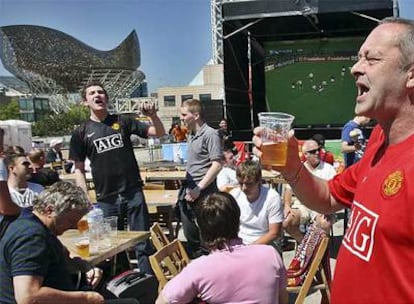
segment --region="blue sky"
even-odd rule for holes
[[[137,32],[141,48],[141,70],[145,73],[151,92],[160,86],[168,86],[187,85],[207,62],[211,57],[211,49],[210,0],[204,0],[0,0],[0,26],[19,24],[26,24],[41,25],[60,30],[72,36],[97,49],[108,50],[117,46],[134,28]],[[3,67],[0,62],[0,75],[10,75]]]
[[[150,91],[154,91],[161,86],[179,86],[188,84],[192,79],[208,61],[211,57],[211,41],[210,0],[0,0],[0,26],[22,24],[41,25],[60,30],[72,36],[97,49],[108,50],[117,46],[134,28],[137,32],[141,48],[141,69],[146,75]],[[414,0],[400,0],[400,15],[414,20]],[[10,75],[3,67],[0,62],[0,75]]]

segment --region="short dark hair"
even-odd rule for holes
[[[319,146],[324,147],[325,143],[325,137],[321,134],[315,134],[310,138],[313,140],[317,142]]]
[[[233,153],[233,155],[237,155],[238,153],[238,151],[233,142],[234,141],[228,140],[224,140],[223,149],[223,151],[228,151]]]
[[[210,250],[221,249],[225,249],[227,246],[227,242],[233,239],[237,239],[239,230],[240,220],[240,209],[236,201],[232,195],[224,192],[218,192],[209,195],[202,200],[196,209],[197,218],[197,222],[199,226],[201,236],[205,244]]]
[[[105,94],[107,98],[109,98],[106,90],[103,84],[100,82],[96,80],[92,80],[92,81],[87,82],[84,86],[81,91],[81,96],[82,100],[86,100],[86,92],[87,88],[91,87],[92,86],[99,86],[103,89]]]
[[[254,181],[258,182],[261,181],[262,177],[261,166],[259,162],[252,160],[246,160],[238,165],[236,169],[236,175],[237,179],[247,179],[250,181]]]
[[[22,153],[18,153],[11,151],[7,151],[4,159],[4,163],[7,168],[10,166],[13,166],[17,164],[17,159],[21,157],[26,157],[26,154]]]

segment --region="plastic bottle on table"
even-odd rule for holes
[[[89,229],[89,233],[90,249],[91,253],[97,252],[99,248],[99,242],[101,237],[101,233],[103,225],[103,219],[104,217],[103,210],[96,205],[94,205],[93,209],[87,214],[87,218]]]

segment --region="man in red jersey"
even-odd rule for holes
[[[369,35],[359,50],[358,60],[350,71],[355,78],[358,91],[356,101],[355,114],[375,118],[378,123],[371,135],[365,154],[359,162],[348,168],[328,182],[317,178],[304,169],[298,157],[297,141],[292,132],[289,142],[288,162],[285,167],[277,167],[291,186],[300,201],[312,209],[324,214],[330,214],[344,208],[351,208],[351,213],[346,233],[338,256],[332,288],[332,303],[414,303],[414,290],[410,284],[414,277],[411,270],[414,253],[414,214],[411,209],[414,198],[414,182],[411,178],[414,174],[414,123],[414,21],[397,18],[385,18]],[[256,127],[254,140],[256,147],[256,152],[260,157],[261,129]],[[389,288],[389,282],[398,282],[398,288]]]

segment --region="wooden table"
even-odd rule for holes
[[[134,247],[137,243],[148,239],[150,235],[149,231],[117,231],[117,237],[111,237],[111,246],[107,249],[101,249],[96,253],[88,257],[83,259],[87,260],[90,264],[94,266],[104,261],[109,258],[113,257],[129,248]],[[70,252],[72,257],[73,256],[79,257],[75,245],[76,239],[80,237],[80,233],[75,229],[71,229],[66,231],[63,235],[59,236],[59,239]]]
[[[145,171],[141,172],[141,176],[143,180],[147,182],[158,181],[162,181],[181,180],[185,180],[186,176],[186,171],[182,171],[176,170],[174,171]]]
[[[180,180],[185,180],[186,175],[186,171],[180,171],[153,171],[141,172],[141,175],[144,181],[150,182],[157,181]],[[269,183],[274,184],[286,183],[286,182],[279,172],[275,172],[277,171],[262,170],[262,179]]]
[[[152,222],[158,222],[162,225],[164,223],[169,232],[169,237],[172,241],[176,236],[174,232],[173,222],[175,219],[174,207],[177,201],[178,194],[178,190],[144,190],[144,193],[146,200],[150,216]]]
[[[167,206],[171,207],[175,206],[177,200],[178,194],[178,190],[146,190],[145,188],[144,193],[145,197],[149,210],[149,212],[156,212],[156,208],[159,207],[163,207]]]

